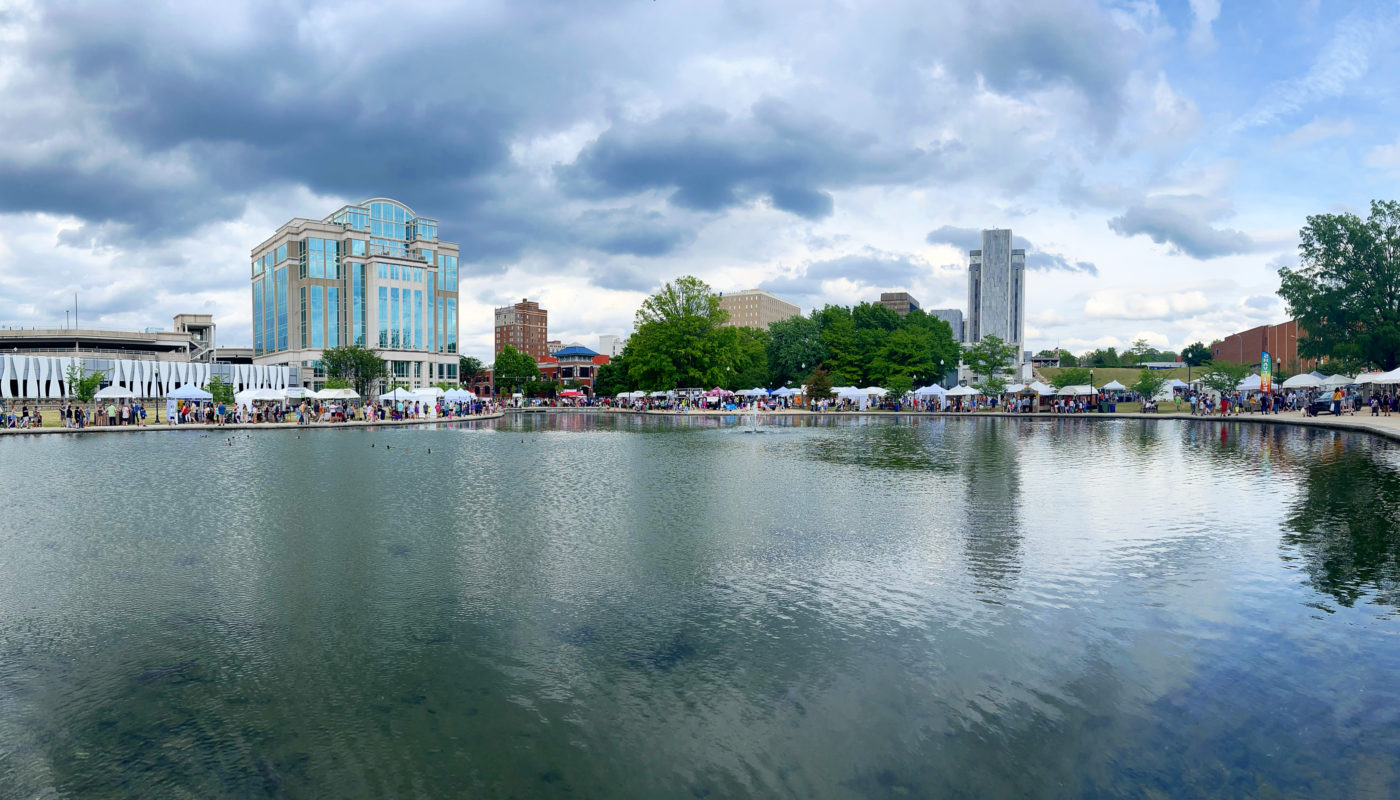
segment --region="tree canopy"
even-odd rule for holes
[[[357,346],[345,346],[323,350],[320,365],[328,379],[339,379],[348,383],[360,396],[368,396],[371,392],[371,384],[376,380],[387,377],[388,372],[386,363],[375,350]]]
[[[1189,345],[1181,351],[1181,357],[1182,361],[1192,367],[1200,366],[1210,360],[1211,356],[1211,350],[1203,343],[1198,341]]]
[[[473,383],[477,377],[485,371],[486,367],[479,359],[469,356],[460,356],[458,377],[459,383],[464,384]]]
[[[1081,367],[1061,368],[1049,381],[1057,389],[1062,389],[1067,386],[1073,386],[1088,385],[1091,380],[1091,374],[1089,369]]]
[[[496,357],[493,368],[493,377],[496,387],[503,393],[509,391],[524,391],[528,384],[539,382],[540,376],[537,362],[533,357],[516,349],[507,343]]]
[[[1147,401],[1153,399],[1166,383],[1167,379],[1161,372],[1145,368],[1140,371],[1137,381],[1130,387]]]
[[[84,369],[77,363],[72,363],[67,367],[66,376],[69,396],[83,404],[90,403],[99,389],[104,378],[104,373],[100,371],[86,374]]]
[[[1201,385],[1219,394],[1228,394],[1234,392],[1238,383],[1251,373],[1246,365],[1223,361],[1211,361],[1206,364],[1203,372],[1197,379]]]
[[[1299,324],[1298,353],[1305,358],[1327,358],[1354,370],[1369,366],[1387,370],[1394,369],[1400,359],[1400,202],[1373,200],[1367,220],[1350,213],[1311,215],[1300,233],[1300,266],[1280,269],[1280,295]]]
[[[963,353],[963,361],[981,381],[978,385],[986,395],[1001,394],[1006,382],[1002,375],[1015,361],[1017,354],[1015,345],[1004,341],[995,335],[988,335],[979,342],[965,349]]]
[[[207,390],[211,395],[212,402],[230,405],[234,402],[234,387],[219,376],[212,376],[208,382]]]

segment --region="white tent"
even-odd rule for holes
[[[346,388],[327,388],[313,393],[311,396],[317,399],[328,400],[340,400],[357,399],[361,396],[352,389]]]
[[[1032,381],[1026,388],[1033,390],[1040,396],[1052,396],[1056,393],[1054,388],[1039,381]]]
[[[202,400],[209,400],[213,397],[211,393],[203,390],[192,384],[187,383],[176,389],[166,394],[167,399]]]
[[[318,397],[318,394],[303,387],[289,387],[283,390],[285,397],[299,399]]]
[[[883,397],[887,395],[887,390],[881,387],[875,386],[859,388],[858,391],[868,396],[874,396]]]
[[[111,399],[132,398],[137,397],[132,391],[120,385],[115,384],[99,390],[94,396],[94,399]]]
[[[1262,384],[1262,378],[1258,375],[1250,375],[1237,383],[1236,389],[1240,391],[1260,391]]]
[[[913,392],[917,396],[926,396],[930,395],[943,396],[947,394],[947,390],[936,384],[932,384],[917,389]]]
[[[1025,389],[1025,384],[1021,383],[1014,383],[1006,386],[1003,393],[1006,394],[1018,394]]]
[[[1096,393],[1095,389],[1089,385],[1070,385],[1062,388],[1056,393],[1060,396],[1081,396],[1092,395]]]
[[[1400,384],[1400,367],[1396,369],[1382,373],[1373,378],[1372,382],[1376,384]]]
[[[1113,380],[1102,386],[1102,389],[1108,391],[1123,391],[1127,389],[1127,387],[1116,380]]]
[[[746,397],[765,397],[769,395],[768,390],[759,387],[755,387],[738,393]]]
[[[1287,379],[1281,384],[1281,388],[1287,389],[1314,388],[1320,387],[1322,384],[1321,380],[1310,374],[1301,374],[1295,375]]]
[[[425,395],[435,397],[441,397],[445,395],[445,391],[439,387],[430,386],[413,390],[413,394],[418,395]]]
[[[959,386],[947,391],[946,395],[950,397],[965,396],[975,396],[982,393],[974,387],[968,386]]]
[[[1356,381],[1352,378],[1348,376],[1337,374],[1328,377],[1321,382],[1322,387],[1337,387],[1355,385]]]
[[[1163,383],[1164,387],[1171,389],[1182,388],[1188,388],[1189,384],[1177,378],[1172,378]]]
[[[411,402],[418,399],[412,392],[400,387],[379,396],[378,400],[382,402],[387,401],[407,401]]]
[[[463,389],[449,389],[443,395],[443,400],[450,402],[463,402],[477,399],[477,396],[469,390]]]

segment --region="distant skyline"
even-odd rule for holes
[[[160,4],[0,1],[0,325],[61,326],[77,292],[84,327],[167,328],[174,313],[213,313],[222,345],[250,345],[249,250],[292,216],[320,218],[345,204],[384,195],[440,220],[441,237],[462,244],[461,352],[490,359],[495,308],[528,297],[549,310],[551,339],[595,343],[600,334],[628,335],[636,306],[663,281],[692,273],[724,292],[760,287],[803,307],[876,301],[882,291],[909,291],[927,308],[967,308],[967,256],[985,227],[1010,227],[1027,253],[1025,348],[1127,346],[1137,337],[1173,349],[1288,317],[1276,293],[1278,266],[1296,263],[1297,234],[1309,214],[1364,209],[1372,198],[1396,198],[1400,170],[1400,105],[1391,76],[1400,73],[1400,4],[1206,0],[1042,3],[1031,0],[955,3],[698,2],[397,4],[299,3]]]

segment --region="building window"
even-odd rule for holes
[[[423,324],[422,314],[423,292],[417,289],[413,291],[413,349],[418,350],[423,349]]]
[[[364,263],[353,263],[351,267],[352,289],[352,343],[356,346],[365,346],[365,312],[366,314]]]
[[[390,347],[398,349],[400,344],[401,329],[399,311],[400,307],[399,298],[400,289],[396,287],[391,287],[389,291],[390,295]]]
[[[303,350],[308,347],[307,317],[307,287],[304,286],[299,288],[300,326],[300,346]]]
[[[279,351],[288,349],[288,319],[289,293],[287,273],[287,268],[283,267],[275,271],[277,306],[276,314],[277,326],[277,347]]]
[[[387,287],[381,286],[378,289],[378,306],[377,310],[378,328],[378,337],[379,347],[383,348],[388,346],[388,316],[389,308]]]
[[[359,239],[351,239],[351,255],[358,256],[362,256],[366,255],[366,241]]]
[[[445,337],[446,353],[457,354],[457,298],[446,298],[445,323]]]
[[[254,355],[260,355],[263,351],[263,287],[261,281],[253,281],[253,331]]]
[[[339,318],[340,314],[339,297],[339,289],[335,287],[327,287],[327,332],[326,347],[339,347]]]
[[[276,248],[275,255],[275,261],[279,264],[287,259],[288,255],[288,245],[284,243]]]

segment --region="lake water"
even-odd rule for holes
[[[747,434],[736,421],[541,414],[472,426],[214,434],[81,435],[0,438],[0,797],[779,797],[810,798],[961,797],[1400,797],[1400,449],[1374,439],[1326,431],[1217,422],[822,419],[771,425]]]

